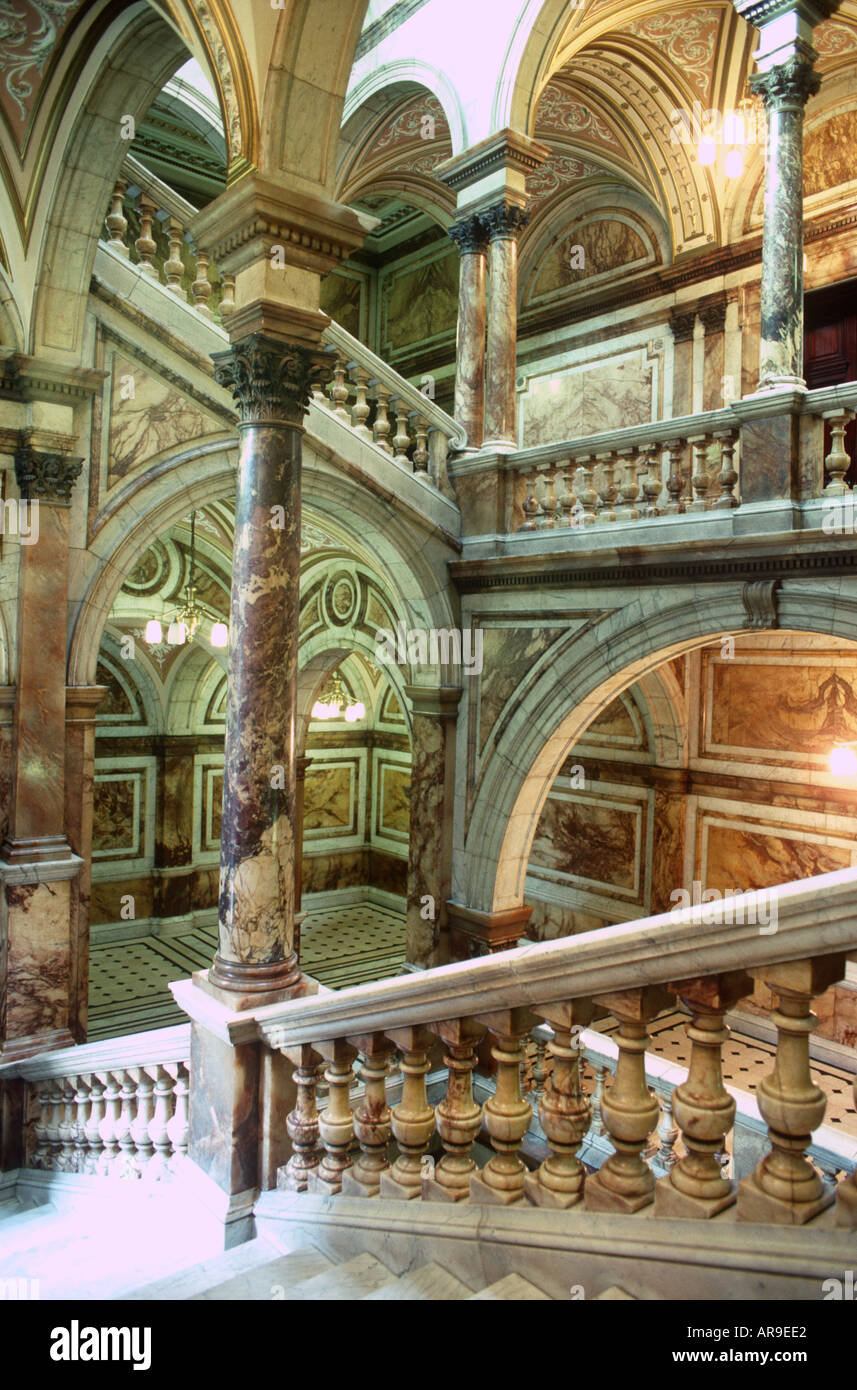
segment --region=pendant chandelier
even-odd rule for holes
[[[184,590],[184,601],[168,625],[166,641],[169,645],[178,646],[194,640],[204,618],[205,614],[196,597],[196,587],[194,583],[195,565],[195,509],[191,514],[191,538],[189,580]],[[215,621],[211,627],[210,642],[213,647],[224,648],[228,645],[228,627],[223,621]],[[163,641],[162,623],[158,618],[152,618],[146,623],[145,640],[153,646]]]
[[[313,706],[311,713],[312,718],[322,720],[341,718],[341,711],[345,708],[344,717],[347,722],[355,722],[365,716],[365,707],[363,702],[348,703],[348,699],[338,672],[333,675],[327,690],[322,693]]]

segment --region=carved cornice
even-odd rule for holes
[[[462,219],[451,226],[448,230],[448,234],[458,247],[460,254],[477,254],[484,253],[488,242],[488,232],[481,217],[476,214]]]
[[[28,441],[19,447],[14,456],[16,478],[23,499],[58,505],[70,505],[72,488],[82,471],[83,461],[63,453],[39,452]]]
[[[526,175],[542,165],[552,153],[547,146],[510,129],[506,129],[437,166],[434,174],[446,185],[456,191],[469,186],[497,170],[515,170]]]
[[[528,209],[504,200],[480,213],[480,219],[484,225],[491,241],[503,239],[517,239],[520,232],[527,225],[530,215]]]
[[[750,24],[758,28],[789,13],[795,13],[813,27],[830,17],[839,7],[840,0],[733,0],[734,9]]]
[[[300,428],[309,405],[312,384],[329,366],[329,358],[302,345],[283,342],[260,333],[252,334],[224,352],[211,354],[217,383],[232,391],[242,425],[279,422]]]
[[[96,369],[80,367],[71,367],[52,362],[42,362],[26,354],[14,353],[0,358],[0,396],[24,402],[39,400],[75,404],[86,401],[99,389],[106,373]]]
[[[802,56],[793,56],[784,63],[775,65],[766,72],[753,74],[750,79],[751,90],[762,97],[766,110],[773,111],[805,106],[810,96],[815,94],[820,88],[821,76],[813,70],[813,59],[818,56],[813,49],[806,49]]]

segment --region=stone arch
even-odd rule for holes
[[[457,849],[452,899],[480,911],[500,911],[521,905],[530,847],[546,796],[567,753],[589,724],[621,691],[673,657],[747,628],[739,585],[707,589],[704,603],[695,603],[685,595],[665,604],[662,596],[650,592],[585,628],[559,649],[554,660],[539,667],[487,761],[465,834],[460,823],[456,827]],[[796,581],[783,581],[779,596],[779,625],[782,630],[817,632],[857,643],[857,589],[846,580],[831,585],[825,593]]]
[[[20,352],[25,351],[25,328],[19,304],[8,275],[0,263],[0,345],[5,350]],[[2,242],[0,242],[0,260],[3,252]]]
[[[298,754],[302,754],[305,748],[312,708],[320,686],[348,656],[357,653],[374,662],[375,645],[362,631],[343,629],[334,632],[328,628],[300,647],[297,700],[296,747]],[[394,690],[405,715],[409,738],[412,733],[410,705],[405,693],[405,683],[398,666],[387,666],[385,673]]]
[[[449,128],[453,154],[458,154],[467,147],[468,135],[465,116],[458,93],[448,76],[432,65],[417,59],[400,58],[381,65],[359,80],[348,94],[345,104],[340,145],[340,165],[347,159],[349,151],[384,111],[401,98],[424,90],[436,97],[443,109]]]

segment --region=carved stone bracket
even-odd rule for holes
[[[16,451],[14,457],[16,477],[22,497],[27,501],[36,500],[51,504],[70,505],[72,488],[82,471],[83,461],[63,453],[37,451],[29,444],[23,444]]]
[[[779,627],[777,594],[780,584],[779,580],[745,582],[742,589],[742,600],[747,616],[745,628],[761,630],[775,629]]]
[[[231,391],[238,409],[240,422],[246,424],[278,421],[300,428],[311,397],[311,385],[329,366],[329,359],[322,353],[258,333],[250,335],[226,351],[212,354],[217,382]]]

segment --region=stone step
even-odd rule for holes
[[[320,1274],[303,1282],[285,1294],[286,1299],[306,1301],[348,1301],[362,1299],[369,1294],[396,1281],[396,1275],[369,1253],[365,1253],[351,1259],[328,1272]]]
[[[277,1301],[295,1297],[293,1290],[336,1271],[337,1267],[329,1258],[312,1246],[306,1246],[269,1260],[232,1277],[209,1286],[205,1291],[190,1296],[194,1301],[207,1300]],[[224,1261],[236,1250],[218,1258]],[[212,1269],[216,1268],[217,1261],[211,1261]],[[177,1293],[174,1297],[188,1297]]]
[[[512,1273],[477,1293],[470,1295],[470,1301],[498,1301],[502,1300],[517,1301],[528,1301],[545,1300],[550,1301],[550,1296],[518,1274]]]
[[[40,1243],[39,1237],[44,1240],[46,1230],[61,1219],[61,1215],[51,1203],[16,1210],[15,1214],[4,1217],[0,1223],[0,1262],[13,1253],[29,1248]],[[37,1225],[40,1229],[37,1236],[34,1230]]]
[[[421,1268],[399,1277],[394,1283],[388,1284],[365,1296],[363,1301],[457,1301],[469,1299],[474,1291],[437,1263],[431,1262]]]
[[[127,1301],[141,1301],[158,1300],[181,1301],[205,1297],[209,1292],[226,1283],[236,1281],[248,1272],[277,1259],[280,1252],[261,1236],[201,1262],[190,1269],[141,1286],[125,1296]]]

